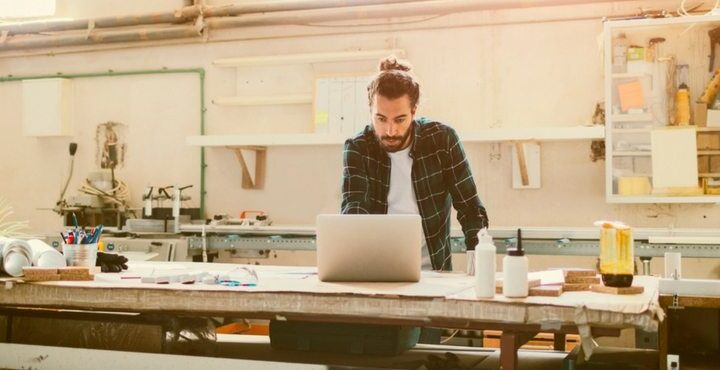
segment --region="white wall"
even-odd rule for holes
[[[464,130],[485,127],[567,126],[588,123],[596,101],[603,97],[598,40],[602,27],[600,17],[613,13],[626,13],[641,5],[655,5],[659,2],[626,2],[533,10],[514,10],[472,13],[431,20],[434,29],[369,33],[352,32],[356,28],[339,28],[337,35],[285,37],[58,55],[0,59],[0,75],[23,75],[162,68],[206,68],[207,134],[262,132],[310,132],[311,106],[255,107],[221,107],[209,103],[214,98],[236,94],[236,79],[255,91],[280,92],[290,88],[286,81],[294,81],[292,89],[302,88],[301,81],[307,81],[308,92],[312,74],[374,69],[375,62],[249,69],[237,74],[234,69],[213,67],[213,59],[237,56],[395,47],[404,48],[423,84],[420,112]],[[509,145],[472,144],[466,147],[479,190],[494,225],[590,226],[595,219],[621,219],[636,227],[717,227],[720,223],[720,207],[700,205],[644,206],[606,204],[604,196],[604,163],[589,161],[589,142],[542,144],[542,189],[520,191],[511,189]],[[74,139],[82,144],[72,190],[94,165],[88,152],[96,124],[112,119],[129,124],[134,135],[129,145],[128,166],[119,175],[131,184],[134,204],[139,206],[142,187],[149,184],[199,183],[198,149],[185,146],[184,137],[199,132],[197,80],[190,76],[150,76],[77,80],[75,96],[79,112]],[[221,213],[237,214],[241,209],[264,209],[277,224],[311,224],[317,213],[338,211],[340,200],[341,146],[269,149],[265,190],[241,190],[240,170],[233,153],[224,149],[207,149],[207,214]],[[18,218],[29,219],[34,230],[46,231],[60,222],[54,214],[36,208],[52,207],[66,172],[66,146],[70,139],[38,139],[20,137],[19,83],[1,83],[0,88],[0,159],[0,194],[15,204]],[[537,14],[579,15],[588,20],[472,27],[453,27],[461,23],[518,18],[531,19]],[[324,27],[274,27],[265,33],[292,33],[297,29],[328,32]],[[260,32],[256,30],[237,30],[230,35]]]
[[[126,1],[108,0],[56,0],[56,17],[65,18],[73,18],[77,19],[120,16],[150,13],[168,12],[185,6],[190,5],[191,1],[178,0],[155,0],[151,1],[133,0]]]

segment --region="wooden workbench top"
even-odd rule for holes
[[[568,292],[559,297],[530,297],[523,299],[510,299],[498,295],[493,299],[480,300],[475,297],[472,278],[460,273],[424,272],[419,283],[326,283],[318,281],[315,267],[252,266],[260,277],[257,286],[242,286],[232,287],[201,284],[141,284],[139,277],[203,272],[214,273],[243,273],[236,264],[215,264],[168,262],[135,262],[122,274],[98,274],[95,281],[85,282],[64,281],[39,283],[13,283],[0,294],[0,306],[140,312],[160,312],[190,315],[221,315],[272,318],[278,317],[295,318],[351,319],[355,321],[398,322],[413,324],[471,327],[480,322],[497,322],[539,325],[545,329],[565,325],[586,324],[610,327],[638,327],[648,330],[657,330],[657,278],[637,277],[636,282],[645,286],[645,294],[634,296],[617,296],[588,292]],[[556,279],[552,272],[543,272],[543,283]]]

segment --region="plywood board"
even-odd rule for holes
[[[698,187],[697,144],[695,127],[673,127],[652,130],[651,135],[652,159],[653,188],[694,187]]]
[[[640,294],[644,292],[644,288],[641,286],[621,287],[623,288],[614,287],[610,287],[598,284],[596,285],[592,285],[591,289],[593,292],[610,294],[617,295],[621,295]]]
[[[563,290],[562,285],[549,285],[545,286],[540,286],[529,289],[529,296],[539,296],[554,297],[558,297],[562,294]]]

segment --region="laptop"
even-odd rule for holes
[[[325,214],[317,216],[317,232],[316,237],[318,277],[322,281],[369,282],[419,282],[421,271],[421,249],[423,245],[423,233],[420,215],[351,215]]]

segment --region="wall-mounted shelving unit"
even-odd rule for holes
[[[671,140],[661,139],[661,130],[670,130],[667,104],[671,101],[667,94],[669,57],[674,55],[677,65],[688,64],[691,103],[700,96],[711,76],[708,72],[707,48],[709,44],[708,31],[720,25],[720,15],[611,21],[604,23],[604,62],[606,118],[606,200],[611,203],[701,203],[720,204],[720,195],[710,194],[689,195],[693,193],[707,191],[699,185],[703,179],[720,177],[718,171],[698,168],[694,192],[692,186],[665,187],[659,185],[666,182],[668,170],[673,171],[673,154],[681,148],[691,148],[686,151],[689,156],[693,146],[676,144]],[[650,53],[641,58],[623,65],[613,60],[622,39],[621,33],[626,39],[625,45],[644,45],[646,53],[651,39],[662,40],[655,50],[656,59]],[[720,148],[700,146],[699,139],[694,147],[699,163],[701,158],[720,155]],[[707,135],[720,134],[720,127],[692,127],[696,136],[700,133]],[[642,86],[641,107],[627,103],[636,101],[637,95],[627,85]],[[690,135],[679,130],[670,135]],[[667,148],[659,143],[667,141],[671,143]],[[703,37],[707,39],[705,43],[697,41]],[[693,179],[686,172],[688,182]],[[720,65],[716,60],[714,69]]]
[[[188,144],[206,147],[226,147],[234,152],[242,169],[242,188],[251,189],[261,189],[264,184],[266,157],[266,150],[268,146],[320,145],[341,144],[345,138],[339,135],[327,134],[277,134],[269,135],[247,134],[245,135],[230,135],[200,136],[188,138]],[[213,62],[213,66],[236,68],[239,77],[246,72],[245,68],[291,65],[330,63],[369,60],[376,61],[383,57],[391,55],[404,58],[405,52],[401,49],[378,49],[374,50],[355,50],[328,52],[252,56],[218,59]],[[307,90],[291,93],[257,94],[247,90],[241,94],[239,82],[236,87],[236,96],[219,97],[212,100],[213,104],[220,106],[269,106],[313,104],[314,96],[310,91],[314,85],[308,81]],[[245,154],[249,151],[254,153],[254,163]]]
[[[238,74],[242,73],[242,68],[258,66],[275,66],[301,64],[334,63],[363,60],[376,60],[392,54],[401,57],[405,55],[404,49],[379,49],[377,50],[358,50],[314,53],[273,55],[227,58],[215,60],[212,65],[219,67],[228,67],[238,69]],[[281,94],[263,95],[219,97],[212,100],[213,104],[220,106],[284,105],[293,104],[313,104],[313,96],[309,91],[293,94]],[[312,85],[308,85],[309,90]]]

